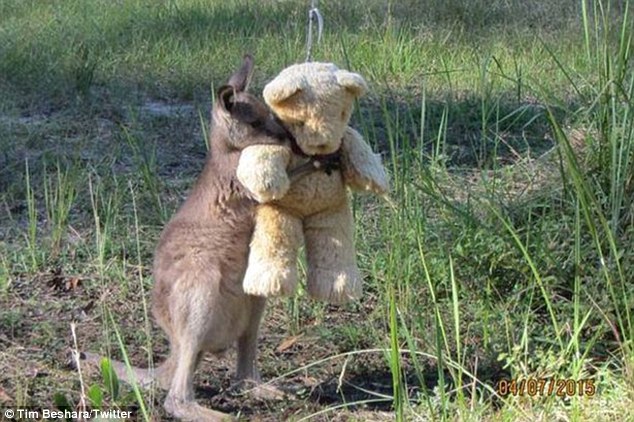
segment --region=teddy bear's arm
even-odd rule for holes
[[[369,145],[358,132],[350,127],[347,127],[343,137],[342,150],[342,165],[345,184],[354,190],[371,192],[379,195],[383,195],[387,193],[389,189],[389,180],[385,169],[381,161],[380,155],[374,153]]]
[[[280,145],[253,145],[245,148],[241,152],[236,174],[239,181],[253,196],[258,202],[263,203],[278,199],[284,196],[290,187],[290,182],[286,170],[290,160],[291,152],[289,147]]]

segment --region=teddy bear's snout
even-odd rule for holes
[[[331,130],[318,132],[305,131],[301,139],[298,139],[299,144],[302,145],[302,139],[303,141],[303,148],[308,155],[322,155],[334,153],[340,148],[341,144],[340,140],[342,135],[338,136]]]
[[[333,153],[339,149],[339,144],[328,143],[324,142],[325,143],[312,143],[311,145],[307,145],[305,149],[307,154],[312,155],[322,155],[329,154]]]
[[[325,143],[321,144],[317,144],[316,148],[320,153],[328,153],[331,148],[331,147],[329,144]]]

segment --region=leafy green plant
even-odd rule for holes
[[[103,358],[100,364],[101,374],[104,386],[106,391],[114,402],[119,399],[119,391],[120,387],[118,378],[113,368],[109,359]]]
[[[100,386],[96,384],[92,384],[89,388],[87,392],[87,396],[90,401],[92,407],[96,409],[102,409],[104,405],[104,395],[102,390]]]
[[[121,395],[119,380],[109,358],[103,358],[100,363],[100,371],[101,377],[100,382],[90,385],[86,391],[86,397],[91,408],[100,410],[110,408],[124,408],[132,403],[134,399],[130,394],[125,395]],[[65,393],[58,391],[53,396],[53,401],[57,409],[73,411],[73,407]]]

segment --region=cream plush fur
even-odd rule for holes
[[[380,158],[363,139],[360,134],[348,126],[355,99],[362,95],[367,89],[364,79],[358,74],[337,68],[334,64],[312,62],[289,66],[265,87],[263,94],[266,102],[294,135],[301,150],[309,156],[333,153],[341,149],[341,169],[330,172],[313,171],[291,183],[287,171],[307,162],[309,158],[294,153],[289,146],[265,145],[250,146],[242,151],[237,171],[238,178],[260,203],[256,210],[256,222],[250,248],[249,262],[243,284],[246,293],[261,296],[289,295],[294,292],[297,282],[297,257],[299,248],[304,242],[307,261],[307,287],[312,298],[339,303],[360,297],[362,278],[356,263],[353,220],[347,188],[383,195],[388,191],[388,179]]]

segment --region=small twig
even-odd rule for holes
[[[339,393],[341,392],[341,388],[344,381],[343,379],[346,371],[348,362],[351,360],[351,356],[347,356],[346,359],[343,364],[342,367],[340,374],[338,378],[338,382],[336,392]]]
[[[474,369],[473,371],[474,377],[472,380],[472,384],[471,405],[471,410],[473,411],[475,410],[476,388],[477,384],[476,382],[478,367],[478,356],[476,353],[475,358]]]
[[[85,388],[81,369],[80,360],[80,353],[79,353],[77,340],[75,328],[75,323],[71,323],[71,330],[73,341],[74,348],[71,351],[77,370],[79,376],[80,388],[80,404],[79,402],[80,411],[85,412],[86,410],[86,399]]]

